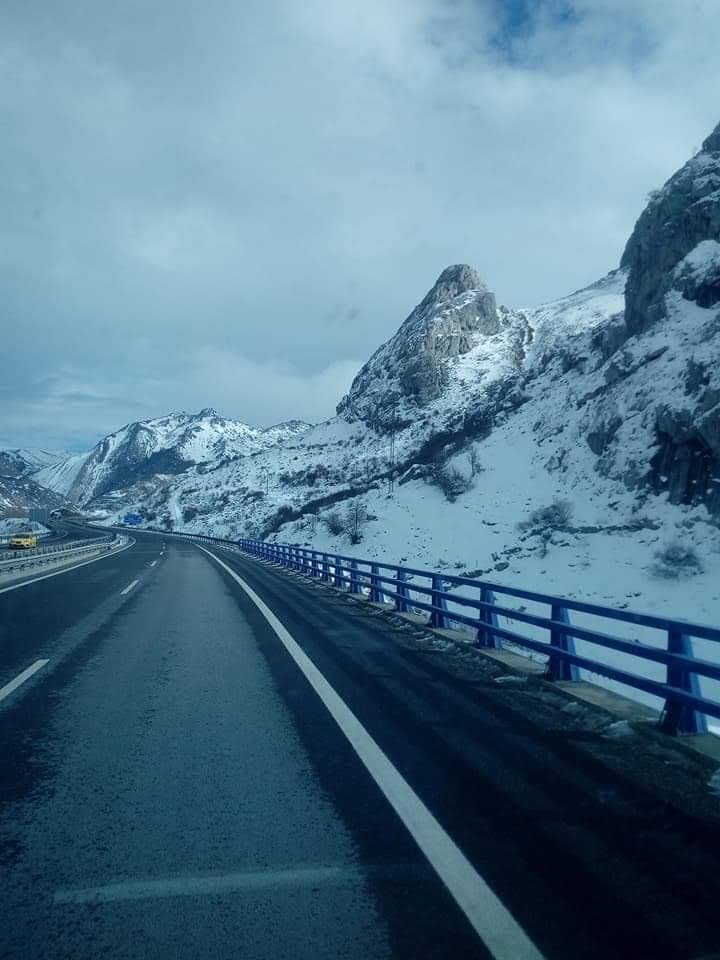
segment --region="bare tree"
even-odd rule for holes
[[[348,505],[346,513],[346,530],[352,544],[357,544],[361,542],[363,538],[363,532],[368,520],[368,516],[367,511],[363,503],[359,501],[354,501]]]
[[[480,457],[476,447],[472,445],[469,451],[469,457],[470,473],[471,477],[475,477],[482,469],[480,461]]]

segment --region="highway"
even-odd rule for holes
[[[0,853],[4,878],[0,958],[334,958],[473,958],[571,960],[628,957],[658,960],[699,960],[718,952],[720,802],[705,789],[705,767],[681,752],[633,739],[611,738],[559,696],[498,685],[490,666],[422,639],[418,630],[394,626],[385,615],[291,574],[229,552],[137,533],[137,543],[122,552],[0,595]]]

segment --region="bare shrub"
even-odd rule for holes
[[[335,509],[328,512],[324,515],[323,520],[330,534],[334,536],[337,536],[343,533],[345,529],[345,520],[338,509]]]
[[[701,560],[694,547],[678,541],[673,541],[655,553],[655,561],[650,571],[656,576],[666,579],[682,579],[696,575],[702,572],[703,568]]]
[[[550,529],[558,529],[567,526],[573,515],[573,506],[569,501],[561,499],[554,499],[550,505],[532,511],[528,518],[518,524],[518,529],[522,530],[539,529],[545,530]]]
[[[288,504],[280,507],[276,512],[274,520],[277,525],[281,525],[290,521],[296,517],[296,512],[293,507]]]
[[[437,466],[432,475],[432,480],[442,491],[449,502],[453,502],[462,494],[472,488],[473,484],[472,478],[466,477],[458,468],[445,465],[443,466]]]

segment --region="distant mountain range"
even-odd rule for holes
[[[210,407],[195,414],[182,412],[155,419],[131,423],[102,439],[91,451],[54,460],[37,471],[33,477],[38,483],[84,507],[104,497],[121,498],[128,491],[140,485],[145,496],[157,485],[166,485],[169,477],[181,475],[194,468],[215,468],[301,435],[311,426],[295,419],[263,430],[254,428],[245,423],[223,417]]]

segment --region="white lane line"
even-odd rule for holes
[[[359,757],[495,960],[543,960],[542,954],[418,796],[273,612],[243,579],[213,553],[198,544],[200,549],[218,563],[239,585],[258,608],[319,697]]]
[[[151,568],[155,566],[157,562],[157,560],[155,560],[151,562],[150,565]]]
[[[39,659],[23,671],[11,681],[0,689],[0,702],[6,698],[28,679],[46,665],[50,661],[47,659]]]
[[[120,594],[122,596],[126,595],[138,584],[139,580],[136,579],[130,583],[127,587],[122,590]]]
[[[135,541],[131,542],[120,548],[74,565],[63,568],[32,579],[23,581],[17,584],[0,589],[1,594],[28,586],[35,583],[63,574],[68,573],[92,563],[115,556],[134,545]]]

